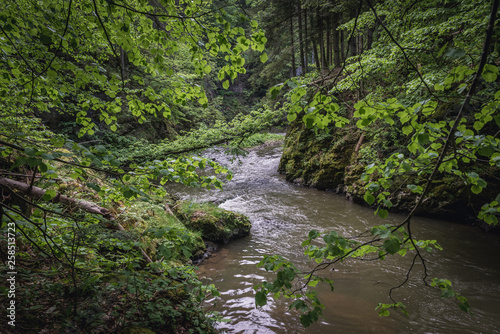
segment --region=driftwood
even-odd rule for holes
[[[107,209],[88,201],[75,199],[59,194],[57,194],[51,201],[62,203],[66,205],[76,207],[93,214],[101,215],[112,222],[110,224],[106,224],[106,227],[116,230],[125,231],[125,228],[119,223],[115,221],[116,217]],[[30,190],[30,185],[22,182],[3,177],[0,177],[0,186],[7,188],[10,190],[15,189],[20,191],[25,195],[30,196],[35,199],[41,199],[47,191],[43,189],[35,186],[32,186]],[[148,263],[152,263],[152,260],[142,248],[138,247],[136,248],[141,251],[144,260]]]

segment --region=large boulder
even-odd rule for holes
[[[249,234],[251,226],[250,220],[246,216],[222,209],[210,203],[198,203],[190,201],[179,201],[173,208],[175,213],[189,229],[200,232],[203,239],[218,243],[226,243],[232,240],[240,238]]]

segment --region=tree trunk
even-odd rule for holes
[[[354,35],[352,31],[349,31],[349,35],[351,38],[348,42],[349,51],[349,55],[350,57],[358,55],[357,54],[357,39],[355,35]],[[357,12],[355,8],[353,8],[351,12],[350,18],[355,18],[357,14]]]
[[[357,54],[357,38],[356,36],[352,36],[352,38],[348,41],[349,43],[349,57],[356,56]]]
[[[366,134],[362,133],[358,141],[354,151],[356,153],[358,152],[364,140],[365,136],[365,135]]]
[[[367,42],[366,49],[369,50],[372,48],[373,40],[373,38],[374,28],[368,28],[367,31]]]
[[[305,65],[306,61],[304,53],[304,45],[302,21],[302,9],[299,2],[299,4],[297,10],[298,10],[298,14],[299,34],[299,40],[300,54],[301,74],[305,74],[306,72],[306,67]]]
[[[126,80],[127,79],[126,77],[125,60],[125,52],[121,46],[120,48],[120,64],[121,70],[122,80]]]
[[[330,66],[332,62],[332,52],[331,33],[331,18],[330,15],[327,19],[327,32],[326,36],[327,52],[327,66]]]
[[[323,19],[320,12],[319,8],[318,7],[316,12],[317,16],[317,25],[319,40],[319,44],[320,58],[321,68],[324,69],[326,68],[326,59],[325,44],[323,30]]]
[[[313,34],[311,33],[312,36],[311,37],[313,49],[313,55],[316,66],[319,72],[321,69],[319,58],[318,51],[315,34]],[[310,21],[311,31],[314,26],[314,15],[311,15],[310,19],[311,23]]]
[[[76,207],[93,214],[98,214],[109,220],[115,220],[116,217],[107,209],[87,201],[72,198],[59,194],[57,194],[52,200],[53,202],[57,202]],[[47,190],[22,182],[13,180],[8,178],[0,177],[0,186],[11,191],[14,189],[21,191],[21,193],[34,199],[34,200],[38,200],[44,196]],[[119,222],[111,222],[104,225],[111,229],[125,231],[125,229]],[[152,260],[142,248],[136,246],[135,248],[140,251],[146,263],[152,263]]]
[[[307,59],[309,52],[309,40],[310,38],[308,34],[308,25],[307,14],[307,10],[305,7],[304,12],[304,58],[305,64],[304,70],[304,74],[308,73],[308,59]]]
[[[337,30],[339,23],[338,21],[339,17],[338,13],[334,13],[333,24],[332,23],[333,35],[333,44],[332,46],[334,55],[332,56],[334,57],[333,62],[335,67],[341,66],[340,65],[340,61],[341,63],[340,56],[341,52],[339,42],[340,35],[339,37],[339,31]]]
[[[81,209],[90,213],[101,215],[105,218],[112,220],[116,217],[107,209],[99,206],[93,203],[87,201],[70,198],[66,196],[58,194],[51,200],[53,201],[62,203],[69,206],[73,206]],[[41,199],[45,194],[46,190],[38,187],[34,186],[30,189],[30,185],[22,182],[13,180],[8,178],[0,177],[0,186],[12,189],[16,189],[21,191],[25,195],[29,196],[36,200]]]
[[[345,53],[345,48],[344,35],[345,35],[343,30],[341,30],[340,33],[340,49],[341,63],[342,61],[343,63],[346,58]]]
[[[292,73],[291,77],[295,77],[296,75],[295,53],[294,40],[293,20],[293,14],[292,17],[290,19],[290,26],[291,44],[291,49],[292,67]]]

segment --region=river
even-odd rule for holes
[[[288,310],[289,300],[268,298],[268,304],[262,308],[255,308],[253,286],[265,280],[273,280],[273,275],[256,266],[265,254],[279,254],[295,262],[302,268],[313,268],[306,260],[300,245],[310,230],[329,231],[333,229],[346,236],[359,234],[374,225],[399,222],[404,216],[392,214],[385,221],[375,216],[372,209],[353,204],[340,195],[298,186],[287,182],[277,171],[282,148],[276,145],[253,150],[245,157],[233,162],[221,153],[209,151],[204,154],[230,167],[234,173],[234,178],[224,186],[224,190],[206,190],[175,186],[171,190],[182,198],[220,203],[220,207],[247,215],[252,223],[251,235],[230,243],[199,265],[199,276],[212,281],[220,290],[222,297],[218,299],[216,308],[229,322],[219,324],[218,328],[229,333],[472,333],[500,333],[500,236],[485,233],[477,227],[426,218],[413,218],[412,231],[417,239],[437,239],[444,250],[425,254],[430,278],[436,277],[450,279],[455,290],[468,298],[474,315],[469,315],[459,310],[457,304],[451,299],[441,300],[438,290],[422,285],[423,268],[421,264],[417,265],[407,285],[395,291],[394,297],[407,306],[409,317],[392,310],[390,317],[379,317],[375,308],[378,302],[389,303],[388,290],[403,281],[411,261],[411,257],[389,256],[385,261],[347,261],[324,274],[334,281],[335,291],[330,293],[330,287],[318,285],[319,297],[326,307],[323,319],[306,329],[300,325],[298,312]]]

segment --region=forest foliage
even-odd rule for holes
[[[246,137],[286,120],[294,126],[300,124],[319,136],[328,136],[341,126],[368,134],[386,126],[401,145],[395,153],[383,158],[366,151],[365,199],[381,218],[386,218],[393,204],[387,197],[396,177],[412,179],[401,187],[418,195],[417,207],[424,200],[435,177],[451,174],[468,184],[473,195],[492,189],[487,184],[497,178],[500,165],[500,121],[498,1],[463,0],[387,1],[304,0],[220,1],[19,0],[2,4],[0,31],[0,166],[2,239],[2,261],[11,255],[4,252],[12,237],[9,228],[15,228],[16,267],[24,287],[18,291],[18,312],[21,324],[42,329],[57,321],[56,330],[117,331],[133,325],[169,332],[184,327],[197,332],[211,332],[218,317],[206,317],[203,300],[218,293],[213,285],[202,285],[187,262],[200,247],[201,239],[165,210],[166,182],[179,182],[195,187],[222,188],[224,178],[197,174],[207,167],[230,181],[233,173],[213,160],[189,154],[213,145],[228,145],[230,151],[239,153]],[[265,305],[268,295],[294,297],[290,307],[302,311],[301,322],[307,327],[319,318],[323,307],[313,288],[323,280],[319,272],[344,259],[408,254],[425,265],[423,252],[440,247],[436,240],[416,240],[411,233],[411,214],[397,226],[374,226],[365,239],[348,239],[333,232],[312,231],[304,242],[305,254],[319,265],[306,275],[281,256],[267,256],[260,265],[277,273],[277,280],[257,286],[256,305]],[[423,279],[442,291],[443,297],[454,297],[465,312],[469,310],[468,302],[444,279]],[[500,197],[495,193],[477,216],[491,225],[498,224]],[[380,315],[387,315],[392,307],[406,312],[403,303],[395,300],[379,304]]]

